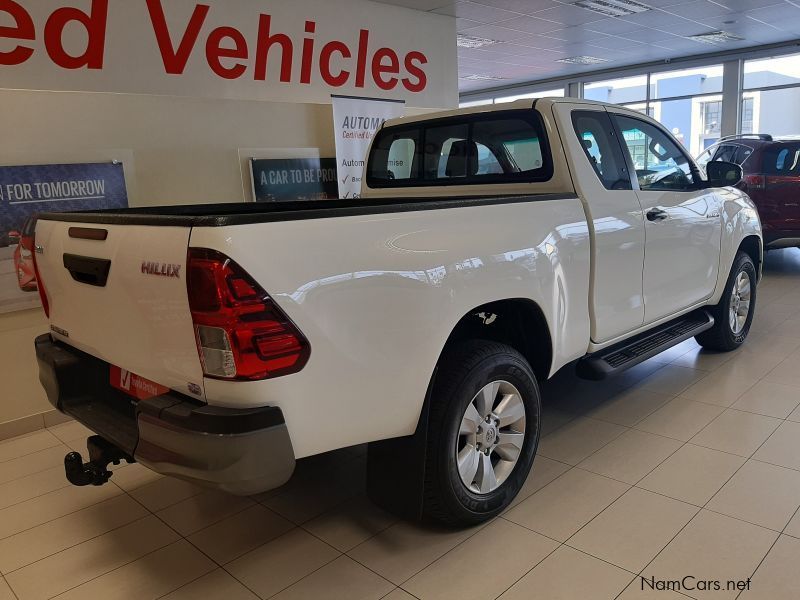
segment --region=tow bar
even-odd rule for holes
[[[79,452],[70,452],[64,457],[65,474],[69,482],[77,486],[93,485],[97,486],[102,485],[108,481],[112,474],[107,468],[110,462],[117,466],[122,459],[129,463],[136,462],[133,458],[100,436],[95,435],[87,438],[87,446],[90,460],[85,464]]]

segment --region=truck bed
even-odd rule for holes
[[[40,214],[39,219],[55,221],[104,224],[194,227],[218,227],[243,224],[313,219],[440,209],[542,201],[577,198],[576,194],[548,194],[543,193],[473,197],[469,196],[442,198],[409,198],[401,200],[393,198],[299,201],[260,203],[250,202],[144,207],[63,213],[48,212]]]

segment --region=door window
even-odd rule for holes
[[[736,145],[730,144],[723,144],[718,146],[717,150],[714,155],[713,161],[718,161],[733,162],[738,148]]]
[[[642,190],[688,190],[696,187],[691,161],[675,142],[661,129],[650,123],[622,115],[614,115],[635,169],[639,185]]]
[[[605,112],[587,111],[574,111],[572,115],[573,125],[584,150],[585,155],[605,188],[611,190],[632,189],[631,182],[620,146],[613,132],[613,128],[609,117]]]
[[[782,144],[769,147],[764,152],[763,158],[764,170],[767,175],[791,175],[795,176],[800,175],[800,144]]]

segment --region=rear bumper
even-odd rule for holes
[[[278,407],[263,407],[252,409],[232,409],[204,405],[175,392],[137,401],[115,389],[109,384],[109,364],[52,339],[48,333],[35,338],[40,381],[54,407],[71,416],[152,470],[240,495],[245,495],[272,489],[285,483],[293,472],[296,461],[282,412]]]

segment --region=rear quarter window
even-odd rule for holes
[[[763,168],[765,173],[769,175],[800,175],[800,143],[794,144],[778,144],[768,147],[763,152]]]
[[[402,187],[547,181],[552,177],[553,171],[551,155],[541,118],[534,110],[502,111],[437,119],[404,126],[388,127],[378,132],[372,147],[367,166],[367,184],[372,188]]]

